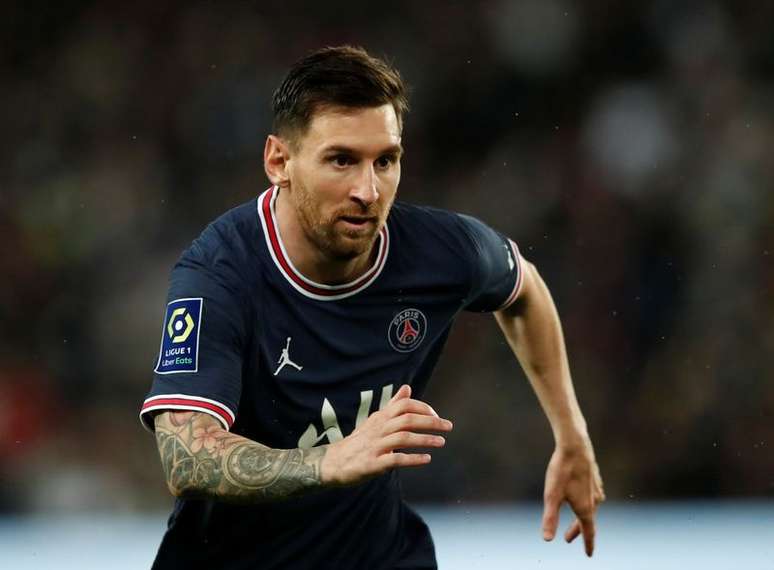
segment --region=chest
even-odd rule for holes
[[[413,384],[428,357],[442,340],[460,306],[457,296],[420,291],[384,290],[342,302],[325,302],[304,299],[267,287],[256,310],[256,326],[249,369],[243,379],[243,400],[239,414],[251,418],[252,428],[262,433],[255,435],[276,445],[308,447],[346,436],[371,413],[384,406],[401,384]]]
[[[375,294],[346,302],[325,302],[293,298],[287,295],[273,294],[263,300],[258,321],[257,346],[262,378],[270,376],[289,390],[296,386],[327,391],[343,383],[354,388],[366,387],[387,382],[411,381],[411,372],[423,359],[435,340],[448,326],[456,313],[458,305],[429,295],[402,296],[397,294]]]

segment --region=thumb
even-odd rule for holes
[[[406,398],[410,398],[411,394],[411,388],[408,384],[403,384],[391,399],[390,402],[394,402]]]

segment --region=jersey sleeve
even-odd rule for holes
[[[239,275],[235,263],[229,263],[225,254],[205,255],[201,247],[195,243],[181,258],[172,270],[159,352],[155,365],[152,387],[142,406],[140,415],[143,425],[153,432],[154,426],[154,413],[163,410],[185,410],[203,412],[213,416],[228,430],[235,421],[241,392],[242,363],[247,327],[245,301],[240,294]]]
[[[522,280],[522,270],[518,248],[514,242],[475,218],[460,214],[459,218],[471,244],[472,285],[464,308],[469,311],[482,312],[490,312],[505,309],[515,301],[520,292]]]

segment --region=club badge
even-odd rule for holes
[[[391,346],[398,352],[405,353],[415,350],[421,343],[424,338],[427,328],[427,321],[425,316],[419,309],[409,308],[401,311],[394,317],[390,323],[388,330],[388,339]]]

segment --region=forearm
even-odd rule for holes
[[[213,498],[236,503],[252,503],[282,500],[314,491],[321,486],[321,463],[326,451],[326,446],[309,449],[273,449],[222,429],[215,419],[205,414],[190,412],[165,412],[158,415],[155,421],[157,442],[168,486],[173,495],[190,498]]]
[[[566,350],[559,317],[549,291],[533,265],[524,261],[522,266],[525,272],[524,288],[516,304],[506,311],[495,313],[496,319],[508,342],[525,372],[551,425],[557,445],[571,445],[588,438],[585,420],[578,404],[572,382]]]

